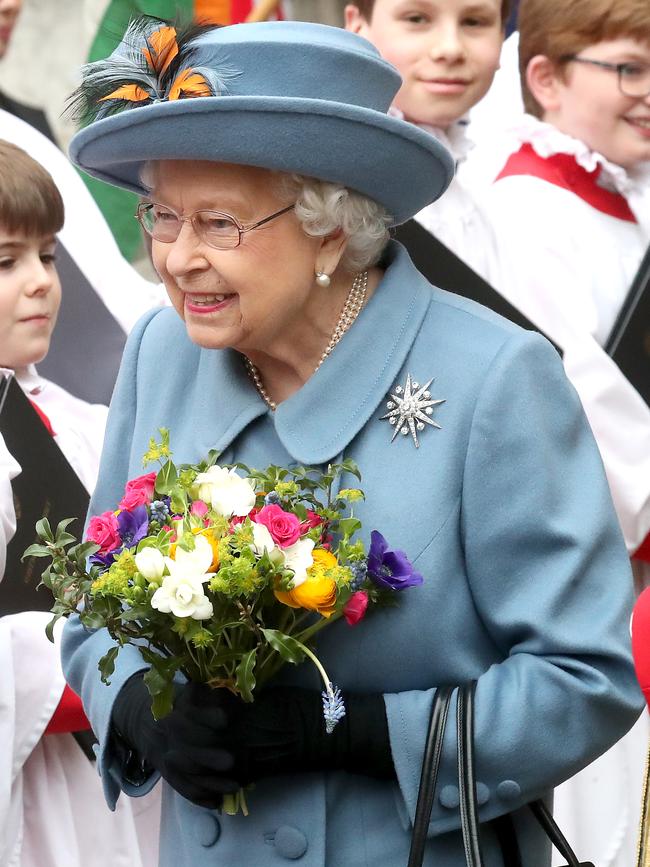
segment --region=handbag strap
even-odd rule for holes
[[[474,765],[474,697],[476,682],[472,681],[459,688],[457,703],[457,748],[461,827],[467,863],[467,867],[482,867],[483,861],[480,839]]]
[[[457,710],[458,748],[458,764],[461,822],[467,867],[482,867],[483,863],[480,845],[480,830],[476,800],[476,783],[474,771],[474,733],[473,729],[475,681],[471,681],[459,687]],[[557,850],[567,861],[567,867],[594,867],[590,862],[580,862],[562,833],[545,803],[539,799],[529,804],[531,811]],[[516,844],[513,825],[513,840]]]
[[[408,867],[422,867],[430,819],[433,808],[444,735],[451,697],[453,691],[453,687],[439,687],[436,691],[432,704],[431,714],[424,755],[409,855]]]

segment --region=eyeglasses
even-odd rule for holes
[[[636,61],[631,61],[620,63],[613,63],[591,59],[575,55],[568,55],[561,59],[565,62],[577,62],[596,66],[617,73],[619,90],[626,96],[641,98],[650,95],[650,64]]]
[[[240,245],[244,234],[263,225],[293,209],[294,205],[292,204],[274,213],[251,225],[245,226],[234,217],[228,214],[212,210],[198,210],[185,217],[178,214],[170,208],[153,202],[142,202],[138,206],[135,216],[143,228],[153,239],[165,243],[171,243],[177,240],[184,222],[190,222],[197,236],[208,245],[214,248],[223,250],[236,248]]]

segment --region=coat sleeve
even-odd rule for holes
[[[521,331],[506,342],[491,365],[475,406],[464,469],[460,530],[472,600],[501,660],[482,672],[468,659],[467,678],[478,677],[475,730],[477,779],[481,821],[515,809],[545,793],[596,758],[629,729],[643,706],[632,666],[628,625],[632,604],[632,580],[628,560],[597,449],[576,394],[566,380],[559,357],[543,338]],[[413,820],[432,693],[424,691],[385,695],[394,761],[403,798]],[[455,732],[452,705],[431,828],[433,835],[459,827]]]
[[[98,768],[102,778],[105,798],[113,810],[121,789],[132,796],[145,795],[157,781],[157,774],[138,787],[131,785],[122,778],[122,765],[119,757],[113,749],[110,734],[111,710],[116,696],[126,680],[133,674],[148,667],[135,647],[128,645],[121,649],[108,686],[101,682],[97,670],[98,662],[114,643],[106,629],[92,631],[83,627],[76,615],[67,621],[63,634],[62,647],[62,663],[66,679],[74,691],[81,697],[85,712],[99,741]],[[137,404],[138,363],[142,339],[148,325],[157,311],[152,311],[142,318],[130,336],[126,346],[110,408],[97,485],[89,507],[89,515],[94,515],[115,507],[121,496],[128,477],[132,446],[132,434]]]

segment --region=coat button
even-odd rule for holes
[[[503,801],[507,803],[511,803],[517,800],[521,795],[521,789],[518,783],[512,780],[504,780],[499,783],[496,789],[497,796]]]
[[[196,839],[202,847],[209,848],[216,844],[220,836],[221,830],[220,824],[217,817],[207,812],[201,812],[196,815],[194,826]]]
[[[307,850],[308,846],[308,842],[304,833],[297,828],[287,825],[283,825],[277,829],[274,838],[274,845],[276,850],[279,855],[289,860],[297,860],[303,856]]]
[[[460,802],[459,789],[453,785],[446,785],[441,789],[439,796],[439,801],[442,806],[448,809],[454,809],[458,807]]]

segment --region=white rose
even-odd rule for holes
[[[198,486],[199,498],[205,502],[210,504],[217,513],[228,518],[235,516],[245,517],[255,505],[255,493],[250,481],[239,476],[234,469],[228,470],[213,464],[206,472],[197,475],[195,482]]]
[[[289,569],[293,570],[294,574],[292,587],[297,587],[305,581],[307,576],[307,571],[313,564],[313,557],[312,552],[315,544],[313,540],[309,539],[301,539],[292,545],[281,550],[284,557],[284,566]]]
[[[159,549],[151,547],[144,547],[135,557],[135,563],[138,570],[148,581],[158,581],[162,578],[165,566],[165,561],[163,555]]]
[[[165,576],[161,586],[155,592],[151,600],[152,607],[164,613],[172,613],[178,617],[191,617],[198,620],[208,619],[213,613],[212,603],[204,593],[202,582],[199,576],[191,574],[177,574]]]

